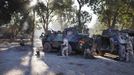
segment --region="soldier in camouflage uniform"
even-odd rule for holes
[[[126,49],[126,61],[130,61],[132,56],[133,59],[133,53],[134,55],[133,51],[132,38],[128,36]]]
[[[126,60],[126,47],[127,43],[125,39],[125,37],[123,33],[119,32],[118,35],[118,50],[119,56],[119,60],[123,61]]]
[[[130,56],[134,55],[133,54],[133,48],[132,44],[131,39],[128,35],[127,33],[123,33],[119,32],[121,33],[118,35],[119,44],[118,42],[119,49],[118,53],[119,51],[119,57],[121,61],[130,61]]]
[[[93,59],[94,58],[93,53],[92,49],[93,51],[92,46],[91,42],[89,42],[89,39],[86,39],[83,45],[84,53],[84,57],[86,58]]]

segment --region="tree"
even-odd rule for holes
[[[54,15],[53,16],[54,8],[52,5],[53,5],[53,1],[49,0],[45,0],[44,2],[46,3],[44,3],[38,0],[38,2],[34,9],[40,17],[41,22],[43,22],[43,27],[46,33],[48,30],[48,26],[51,21],[52,21],[52,18]]]
[[[11,19],[11,15],[15,12],[20,12],[25,10],[26,9],[26,5],[28,5],[30,1],[31,0],[1,0],[0,3],[0,25],[2,25],[6,23],[9,23]]]
[[[89,4],[92,8],[97,15],[98,13],[99,19],[102,23],[103,22],[106,26],[114,28],[115,28],[117,24],[119,28],[123,28],[125,25],[128,29],[130,26],[129,26],[132,22],[133,13],[134,9],[132,4],[134,4],[134,1],[132,0],[90,0]]]
[[[89,12],[86,11],[81,11],[81,24],[82,26],[81,27],[83,28],[81,29],[83,33],[83,31],[85,31],[86,28],[87,28],[87,23],[89,23],[91,20],[92,19],[92,16],[89,14]],[[86,27],[86,28],[85,27]]]
[[[30,5],[30,2],[32,0],[1,0],[0,3],[0,25],[4,25],[8,23],[10,23],[11,20],[15,21],[13,22],[15,23],[11,24],[9,29],[11,29],[11,31],[15,33],[14,35],[16,35],[17,32],[18,34],[18,31],[21,31],[21,33],[25,33],[29,32],[30,35],[32,30],[33,34],[32,32],[32,39],[31,37],[32,41],[32,45],[33,44],[33,40],[34,36],[33,37],[34,29],[34,18],[33,20],[32,15],[30,15],[33,8],[28,6]],[[26,30],[22,31],[23,25],[24,27],[24,22],[28,22],[29,28]],[[21,20],[20,18],[19,20],[18,17],[21,17],[17,15],[19,12],[22,16]],[[13,16],[15,18],[10,18]],[[17,28],[15,29],[13,31],[13,28]],[[20,24],[17,24],[18,23]]]
[[[81,10],[82,8],[86,3],[87,5],[89,0],[77,0],[77,1],[79,5],[78,13],[77,14],[78,20],[79,32],[82,32],[83,27],[81,23]]]
[[[9,24],[8,25],[7,31],[8,30],[6,33],[10,33],[11,39],[14,39],[21,30],[22,26],[21,28],[20,22],[21,18],[21,14],[19,13],[13,13],[11,17],[11,20]]]
[[[63,31],[63,29],[64,29],[67,22],[65,21],[69,21],[69,19],[71,16],[70,12],[71,14],[72,11],[72,4],[73,4],[72,0],[55,0],[54,3],[55,15],[58,15],[59,22],[61,26],[61,30]],[[61,13],[61,11],[62,11],[62,12]]]

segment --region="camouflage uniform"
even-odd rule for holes
[[[133,50],[132,39],[133,38],[129,37],[128,38],[126,49],[126,61],[130,61],[131,55],[133,58],[133,53],[134,55]]]
[[[92,52],[91,46],[92,47],[89,41],[87,41],[83,44],[84,52],[84,57],[87,58],[94,58],[92,54],[93,50]]]
[[[130,61],[130,56],[133,55],[133,48],[132,44],[131,39],[128,35],[129,34],[126,33],[119,35],[119,46],[118,44],[119,48],[119,54],[120,60],[129,61]]]
[[[121,33],[119,33],[118,38],[118,43],[119,51],[118,49],[119,56],[119,60],[123,61],[126,60],[126,48],[127,44],[126,43],[125,36]]]
[[[123,61],[124,59],[125,61],[126,53],[125,48],[125,44],[121,44],[117,46],[119,46],[118,54],[119,52],[119,60]]]

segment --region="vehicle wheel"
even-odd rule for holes
[[[50,52],[52,49],[51,45],[49,45],[51,44],[47,42],[45,43],[44,44],[44,50],[43,48],[44,52]]]

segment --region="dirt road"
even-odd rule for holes
[[[81,56],[71,56],[67,57],[57,56],[57,54],[53,53],[45,53],[41,52],[41,57],[39,58],[37,58],[31,48],[32,47],[27,46],[24,48],[22,48],[18,46],[11,46],[7,45],[5,46],[0,46],[0,75],[133,75],[134,73],[134,63],[129,63],[121,62],[106,58],[102,57],[99,57],[99,56],[95,59],[85,59]]]

